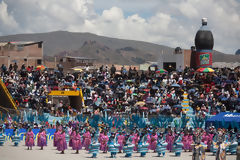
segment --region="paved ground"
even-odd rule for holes
[[[52,142],[49,143],[49,146],[45,147],[44,150],[39,150],[39,147],[34,146],[33,150],[29,150],[25,147],[23,142],[22,141],[18,147],[14,147],[10,142],[8,142],[3,145],[5,146],[0,146],[0,159],[3,160],[53,160],[57,159],[64,160],[73,160],[86,159],[90,159],[91,155],[86,152],[86,151],[82,150],[79,154],[75,154],[75,151],[74,151],[70,149],[66,150],[64,155],[60,154],[59,153],[53,146],[52,148]],[[123,153],[117,155],[117,159],[136,159],[134,160],[142,159],[140,160],[148,159],[155,160],[159,159],[170,160],[192,160],[192,157],[190,152],[182,152],[184,153],[180,157],[176,157],[175,158],[174,153],[169,153],[168,151],[166,155],[163,159],[163,157],[159,157],[155,156],[158,154],[152,152],[147,154],[146,158],[139,157],[139,153],[134,153],[132,158],[125,158]],[[110,153],[100,153],[97,159],[101,160],[102,159],[110,159]],[[215,156],[211,156],[211,153],[207,153],[207,155],[206,160],[215,160]],[[228,155],[226,160],[235,160],[237,156],[233,155]]]

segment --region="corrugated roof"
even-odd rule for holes
[[[13,45],[27,45],[36,43],[40,43],[39,42],[29,41],[6,41],[4,42],[0,42],[0,46],[4,46],[9,43]]]
[[[94,58],[80,57],[66,56],[64,57],[69,58],[75,59],[88,60],[96,60]]]

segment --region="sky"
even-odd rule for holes
[[[177,46],[188,49],[194,44],[194,38],[197,31],[201,25],[201,18],[205,17],[208,18],[208,26],[213,33],[214,39],[214,49],[225,53],[234,54],[240,47],[240,0],[0,0],[0,35],[7,35],[25,33],[40,33],[61,30],[73,32],[89,32],[99,35],[118,38],[144,41],[169,46],[175,48]]]

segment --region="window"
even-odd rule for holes
[[[17,45],[17,51],[23,51],[24,47],[23,45]]]
[[[42,64],[42,60],[41,59],[37,59],[37,65],[41,65]]]
[[[39,42],[38,44],[38,48],[42,48],[42,42]]]

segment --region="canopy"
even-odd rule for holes
[[[229,127],[233,128],[237,127],[235,128],[240,128],[240,113],[223,112],[222,112],[218,114],[217,115],[210,118],[206,121],[206,127],[210,126],[211,125],[215,126],[215,128],[229,128]]]
[[[158,73],[163,74],[167,74],[168,73],[167,70],[163,69],[159,69],[155,72]]]
[[[43,65],[39,65],[35,68],[38,70],[43,70],[47,68],[47,67]]]
[[[206,73],[213,72],[215,71],[211,68],[201,68],[197,69],[197,72],[201,72]]]

